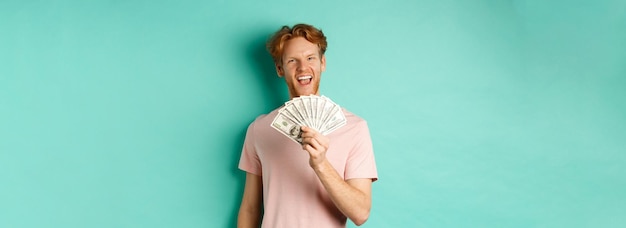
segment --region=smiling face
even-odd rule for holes
[[[282,58],[282,61],[276,64],[276,68],[278,75],[284,77],[289,90],[290,98],[308,95],[319,95],[319,85],[321,77],[321,73],[325,70],[325,56],[321,54],[320,49],[316,44],[310,42],[302,37],[296,37],[285,42]]]

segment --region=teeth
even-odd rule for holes
[[[302,76],[298,77],[298,80],[303,80],[310,79],[313,77],[309,75],[305,75],[307,76]]]

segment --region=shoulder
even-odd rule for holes
[[[252,131],[253,132],[259,129],[259,128],[262,129],[266,127],[269,127],[271,123],[276,116],[278,112],[279,108],[277,108],[272,111],[271,112],[266,114],[262,114],[256,117],[254,121],[249,124],[248,131]]]

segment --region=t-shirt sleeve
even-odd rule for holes
[[[345,179],[364,178],[370,178],[374,181],[378,180],[378,176],[374,157],[373,148],[368,126],[366,121],[362,121],[358,123],[355,140],[354,148],[350,152],[347,162],[345,172]]]
[[[238,168],[244,171],[260,176],[262,175],[262,169],[259,157],[258,156],[255,145],[254,122],[248,126],[246,134],[242,151],[239,163]]]

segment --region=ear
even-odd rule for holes
[[[283,77],[284,75],[284,71],[281,65],[277,63],[275,63],[275,66],[277,74],[279,77]]]
[[[325,71],[326,64],[326,60],[325,55],[322,55],[321,60],[321,70],[322,72]]]

